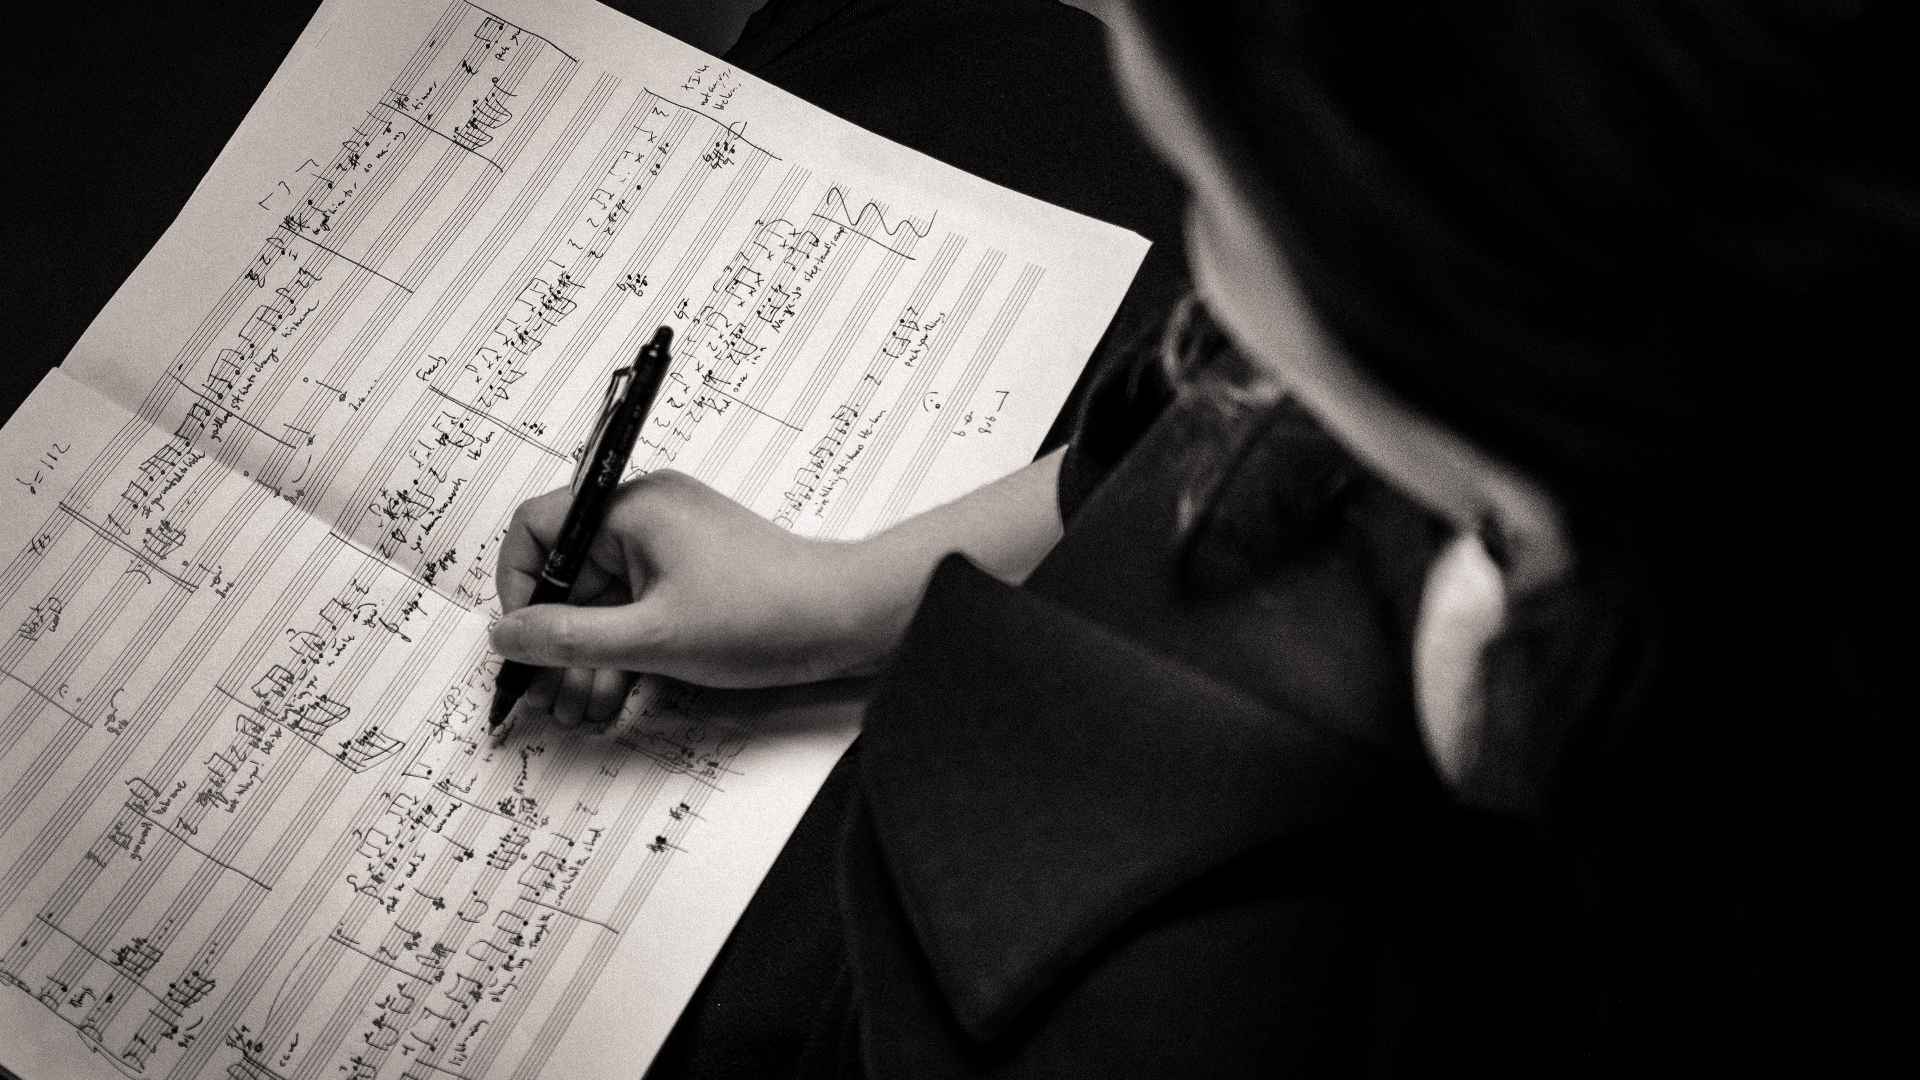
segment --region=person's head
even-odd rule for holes
[[[1765,1031],[1767,1009],[1807,1005],[1794,980],[1836,970],[1834,952],[1859,945],[1837,926],[1810,933],[1802,921],[1832,913],[1802,888],[1811,874],[1844,891],[1869,881],[1822,829],[1888,828],[1887,700],[1898,611],[1892,525],[1899,401],[1893,374],[1912,351],[1903,317],[1920,277],[1920,207],[1914,123],[1898,84],[1915,40],[1895,6],[1845,2],[1337,0],[1133,0],[1106,9],[1120,81],[1145,131],[1189,182],[1189,253],[1200,295],[1249,359],[1271,368],[1362,460],[1458,526],[1500,536],[1513,611],[1507,635],[1490,651],[1487,722],[1457,787],[1468,800],[1527,816],[1582,886],[1595,941],[1595,1023],[1601,1038],[1639,1043],[1690,1024],[1707,1039]]]

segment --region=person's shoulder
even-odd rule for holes
[[[1020,1050],[1060,1064],[1095,1051],[1091,1017],[1129,1010],[1180,1013],[1160,996],[1193,978],[1218,991],[1264,977],[1252,994],[1290,1001],[1317,984],[1326,1003],[1345,999],[1327,987],[1349,977],[1349,955],[1365,954],[1375,859],[1363,855],[1375,841],[1436,805],[1431,778],[1396,758],[1272,705],[1224,680],[1033,592],[1003,585],[954,556],[942,566],[869,710],[860,759],[864,805],[845,854],[850,941],[865,1008],[885,1011],[898,1048],[945,1040],[966,1053]],[[1333,1021],[1310,1020],[1302,1031],[1328,1032]],[[925,1018],[952,1016],[951,1031]]]

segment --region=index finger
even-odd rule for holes
[[[501,543],[496,568],[496,587],[504,612],[511,612],[525,606],[532,594],[548,553],[560,530],[571,503],[571,491],[563,486],[524,502],[513,513]]]

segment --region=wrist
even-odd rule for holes
[[[834,676],[862,676],[877,673],[896,650],[918,606],[939,555],[927,552],[892,530],[858,541],[823,543],[824,553],[833,565],[826,579],[834,583],[823,607],[836,615],[832,635],[837,644]]]

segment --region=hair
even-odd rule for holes
[[[1587,1033],[1599,1061],[1620,1066],[1677,1050],[1724,1056],[1865,1052],[1900,1029],[1878,985],[1890,981],[1902,797],[1891,733],[1892,666],[1911,638],[1894,516],[1904,401],[1892,382],[1914,353],[1907,316],[1920,292],[1920,141],[1903,87],[1915,40],[1906,4],[1578,0],[1133,0],[1143,23],[1335,340],[1395,394],[1547,485],[1565,512],[1577,559],[1566,579],[1520,602],[1489,654],[1487,737],[1461,796],[1526,818],[1579,895],[1588,957]]]

